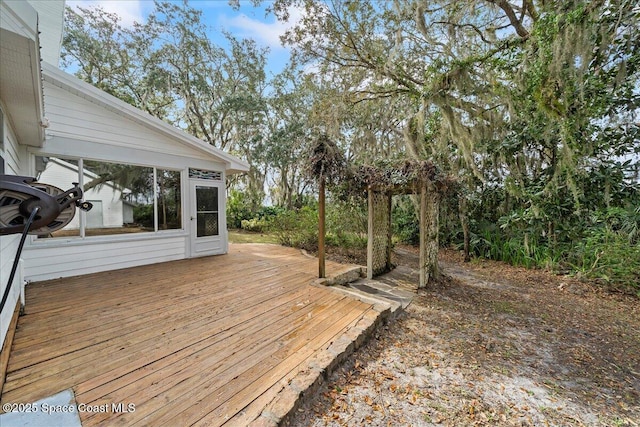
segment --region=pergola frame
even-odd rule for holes
[[[341,185],[343,193],[360,194],[366,190],[368,201],[368,235],[367,258],[367,277],[371,278],[392,268],[391,257],[391,198],[393,194],[419,194],[420,198],[420,288],[426,287],[430,278],[439,277],[438,260],[439,205],[441,197],[457,185],[455,179],[441,174],[433,163],[423,160],[405,160],[392,164],[348,166],[340,149],[325,135],[320,135],[311,147],[307,175],[317,178],[319,185],[319,207],[318,238],[319,278],[325,277],[325,185]]]
[[[376,276],[392,269],[391,255],[392,251],[392,229],[391,224],[392,198],[393,194],[415,194],[417,191],[406,188],[394,191],[384,190],[376,190],[370,186],[367,190],[368,206],[367,272],[367,278],[371,279]],[[420,231],[419,271],[419,288],[425,288],[430,278],[435,278],[439,276],[439,270],[437,261],[438,239],[438,218],[440,195],[432,188],[430,192],[427,184],[422,184],[419,189],[420,205],[419,227]]]

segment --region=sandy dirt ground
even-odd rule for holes
[[[490,261],[463,262],[459,253],[444,250],[439,261],[446,277],[421,292],[399,318],[379,329],[368,343],[356,352],[296,414],[288,423],[297,426],[635,426],[640,426],[640,299],[609,293],[587,283],[537,270],[528,270]],[[417,259],[412,247],[398,249],[396,264],[417,267]]]

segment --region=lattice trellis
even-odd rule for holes
[[[368,200],[369,208],[368,250],[367,259],[367,274],[369,278],[380,274],[390,270],[391,266],[391,195],[385,192],[377,192],[369,190]]]

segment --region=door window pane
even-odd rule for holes
[[[197,224],[197,237],[215,236],[219,235],[218,189],[217,187],[196,186],[196,200],[197,214],[196,218]]]
[[[197,237],[215,236],[219,235],[218,222],[218,213],[203,213],[199,212],[197,215]]]

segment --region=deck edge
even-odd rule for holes
[[[3,345],[0,354],[0,396],[2,395],[2,391],[4,386],[7,372],[11,349],[16,330],[20,312],[21,302],[18,300],[15,307]]]
[[[291,419],[301,406],[316,395],[322,385],[326,383],[331,375],[358,349],[363,346],[379,327],[394,319],[397,311],[393,311],[390,304],[374,304],[359,318],[355,325],[347,330],[344,335],[334,342],[320,354],[316,357],[314,363],[300,373],[285,387],[279,393],[270,403],[266,405],[261,414],[249,424],[253,427],[264,427],[287,426],[291,425]]]

